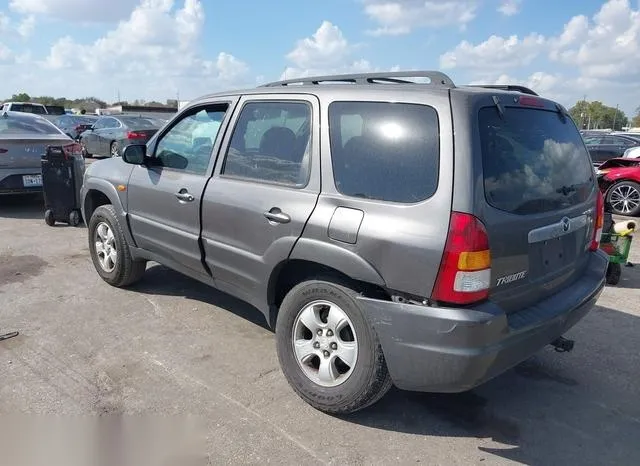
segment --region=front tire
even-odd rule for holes
[[[133,260],[125,237],[123,227],[118,220],[115,210],[112,205],[104,205],[97,208],[91,217],[88,227],[89,247],[91,256],[95,269],[104,281],[115,287],[126,287],[140,280],[146,269],[146,261]]]
[[[607,202],[614,214],[634,217],[640,215],[640,184],[630,181],[621,181],[610,187],[607,194]]]
[[[277,348],[280,365],[289,384],[304,401],[318,410],[334,414],[345,414],[355,412],[375,403],[387,393],[392,384],[378,337],[363,315],[355,299],[356,291],[334,283],[317,280],[311,280],[297,285],[286,296],[281,305],[276,325]]]

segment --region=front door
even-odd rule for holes
[[[239,105],[240,109],[233,121],[233,131],[227,131],[215,173],[206,189],[203,200],[202,238],[206,261],[219,287],[249,300],[260,296],[266,287],[270,272],[280,262],[287,259],[315,206],[320,190],[319,137],[319,124],[311,124],[319,119],[319,104],[316,98],[303,95],[244,96]]]
[[[145,166],[134,166],[128,186],[128,208],[132,232],[138,246],[156,255],[162,263],[190,269],[196,273],[207,273],[202,263],[199,245],[201,204],[203,191],[215,163],[211,155],[217,153],[219,129],[225,124],[225,115],[232,102],[227,101],[187,109],[149,145],[150,162]]]

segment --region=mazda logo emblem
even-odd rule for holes
[[[562,228],[564,232],[568,232],[570,228],[570,222],[569,218],[566,217],[561,220],[562,226]]]

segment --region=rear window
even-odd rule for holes
[[[24,104],[11,104],[10,109],[12,111],[27,113],[38,114],[43,115],[47,113],[44,107],[40,105]]]
[[[429,106],[414,104],[378,102],[333,102],[329,107],[331,153],[335,183],[338,191],[345,195],[401,203],[415,203],[431,197],[437,189],[439,164],[439,122],[436,110]]]
[[[516,214],[536,214],[566,208],[585,202],[595,188],[593,181],[594,171],[580,134],[568,117],[563,121],[557,112],[535,109],[507,108],[502,119],[496,107],[487,107],[479,110],[479,123],[482,152],[485,196],[488,203],[498,209]]]
[[[162,125],[162,121],[152,118],[126,117],[120,117],[120,120],[127,126],[132,128],[141,129],[159,129]]]
[[[0,117],[0,137],[4,136],[27,135],[61,135],[60,131],[52,124],[47,121],[37,117],[28,118],[24,117],[21,118],[10,116],[8,117]]]

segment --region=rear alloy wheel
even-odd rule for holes
[[[312,280],[297,285],[287,294],[280,307],[276,327],[277,348],[280,365],[289,384],[303,400],[315,408],[328,413],[345,414],[360,410],[378,401],[391,388],[392,383],[377,335],[364,317],[355,298],[357,293],[350,288],[326,281]]]
[[[640,184],[630,181],[623,181],[613,185],[609,190],[607,197],[607,200],[614,214],[629,216],[638,216],[640,213]]]
[[[119,144],[115,141],[111,143],[110,150],[111,157],[119,157],[120,155],[120,151]]]

